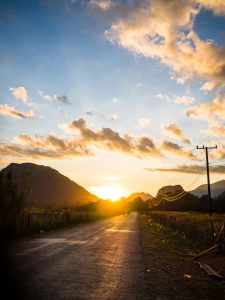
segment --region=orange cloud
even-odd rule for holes
[[[203,171],[203,167],[198,165],[181,165],[174,168],[145,168],[145,170],[156,172],[172,172],[179,173],[196,174],[201,174]],[[225,174],[225,166],[217,165],[213,165],[215,166],[210,166],[210,172],[213,173],[221,174]]]
[[[193,160],[198,160],[196,156],[190,151],[185,150],[180,146],[177,144],[171,142],[167,140],[164,140],[161,145],[160,149],[169,152],[173,153],[172,154],[184,157],[188,157],[186,158]]]
[[[177,139],[188,144],[190,144],[192,143],[191,140],[186,137],[183,133],[181,128],[177,125],[173,123],[174,124],[162,125],[162,127],[161,127],[164,132]]]
[[[175,103],[189,105],[189,104],[193,104],[195,100],[194,97],[192,97],[184,95],[185,96],[176,96],[175,99]]]
[[[25,134],[22,134],[15,138],[13,143],[6,145],[0,146],[0,153],[5,156],[15,156],[17,157],[26,156],[38,159],[46,157],[58,159],[67,157],[78,156],[94,156],[93,152],[88,147],[93,147],[110,151],[118,151],[140,158],[143,156],[163,156],[153,140],[150,136],[133,137],[127,134],[123,136],[110,128],[101,128],[95,131],[90,128],[86,120],[82,118],[76,120],[71,123],[59,126],[66,131],[70,130],[75,136],[69,139],[63,138],[57,135],[51,134],[45,137],[37,136],[33,137]]]
[[[146,154],[156,156],[160,155],[160,151],[157,148],[151,137],[132,137],[127,134],[123,137],[117,132],[116,132],[110,128],[102,128],[96,131],[91,130],[87,121],[81,118],[76,120],[69,124],[62,126],[66,129],[70,129],[74,132],[78,132],[85,143],[94,145],[98,147],[107,149],[112,150],[118,150],[132,155],[139,156],[142,154]]]
[[[218,94],[214,100],[212,102],[208,103],[200,103],[186,110],[186,115],[194,118],[198,118],[202,119],[211,120],[215,117],[222,118],[220,119],[225,119],[225,95],[221,94]]]
[[[4,115],[12,117],[16,119],[33,119],[34,117],[33,111],[31,110],[27,113],[23,113],[18,111],[13,107],[12,107],[7,104],[0,104],[0,115]]]
[[[136,54],[140,54],[146,57],[158,58],[174,71],[174,78],[181,83],[190,78],[195,77],[207,82],[202,88],[209,90],[225,86],[225,47],[218,46],[211,41],[202,41],[194,30],[194,24],[195,18],[204,7],[211,9],[218,14],[223,14],[225,5],[221,2],[206,0],[194,0],[180,1],[174,0],[170,1],[160,0],[153,0],[149,1],[145,1],[141,1],[136,5],[132,7],[128,5],[123,5],[123,13],[111,26],[110,30],[105,32],[106,38],[112,42],[118,44]],[[117,9],[121,11],[121,6]]]
[[[16,98],[17,99],[24,103],[25,104],[26,104],[28,100],[28,96],[27,91],[24,87],[20,86],[22,87],[12,88],[13,87],[9,88],[9,90]]]
[[[206,131],[207,134],[218,137],[220,138],[225,137],[225,124],[221,124],[219,121],[215,120],[211,122],[209,127]]]
[[[86,145],[80,141],[76,139],[64,139],[56,135],[49,135],[46,137],[33,137],[23,134],[16,138],[17,144],[12,144],[0,146],[0,151],[1,155],[5,156],[24,157],[31,157],[35,159],[52,158],[57,159],[66,158],[74,156],[93,156],[93,153],[87,149]]]
[[[225,5],[224,0],[197,0],[198,3],[202,5],[202,6],[211,10],[213,10],[214,13],[218,15],[225,15]]]

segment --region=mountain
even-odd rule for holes
[[[212,197],[218,196],[218,195],[222,194],[225,190],[225,180],[223,180],[213,183],[210,185],[211,189],[211,193]],[[201,185],[194,190],[190,191],[193,195],[200,196],[208,194],[208,185],[206,184],[202,185]]]
[[[49,167],[30,163],[25,163],[19,164],[13,163],[0,171],[0,192],[1,196],[0,207],[4,211],[23,207],[50,208],[62,208],[75,207],[99,200],[98,198],[90,193],[82,187],[57,171]]]
[[[141,198],[143,201],[152,200],[153,198],[153,196],[149,194],[142,192],[140,193],[134,193],[130,195],[127,199],[130,201],[132,201],[137,198]]]

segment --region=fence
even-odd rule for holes
[[[36,233],[41,231],[45,231],[71,225],[75,225],[81,223],[85,223],[96,220],[103,217],[98,214],[99,213],[93,212],[85,212],[63,211],[56,212],[45,212],[35,213],[31,212],[25,213],[21,213],[13,216],[7,215],[9,216],[1,216],[0,229],[0,234],[3,236],[18,236],[31,233]]]
[[[212,235],[211,224],[209,218],[206,214],[191,213],[157,212],[149,212],[149,216],[153,219],[159,223],[171,228],[175,231],[177,231],[183,234],[188,238],[196,241],[197,242],[208,244],[208,243],[212,242]],[[224,221],[224,215],[219,216],[215,216],[213,220],[214,220],[214,224],[215,232],[218,233],[222,226]]]

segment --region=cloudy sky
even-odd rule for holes
[[[42,0],[24,1],[2,0],[1,4],[0,19],[0,60],[1,64],[0,83],[0,119],[1,127],[0,162],[2,168],[13,162],[30,162],[51,166],[97,195],[104,197],[113,188],[120,194],[126,195],[132,192],[143,191],[155,195],[158,189],[164,185],[181,183],[188,190],[206,182],[205,167],[205,152],[196,149],[196,145],[219,146],[214,150],[210,150],[211,183],[223,179],[225,171],[225,2],[221,0],[79,0]]]

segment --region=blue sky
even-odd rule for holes
[[[225,108],[225,77],[224,73],[225,65],[225,6],[222,1],[202,0],[166,1],[162,0],[124,1],[109,0],[71,1],[44,0],[40,1],[2,1],[2,8],[0,14],[0,59],[1,65],[0,82],[1,168],[12,162],[22,162],[29,161],[50,166],[74,180],[92,192],[102,196],[107,189],[112,193],[112,186],[120,195],[143,190],[154,195],[162,185],[183,183],[184,187],[192,188],[207,181],[205,174],[201,174],[205,164],[203,152],[194,149],[203,142],[210,146],[217,144],[219,149],[210,152],[212,182],[224,178],[225,158],[224,130]]]

